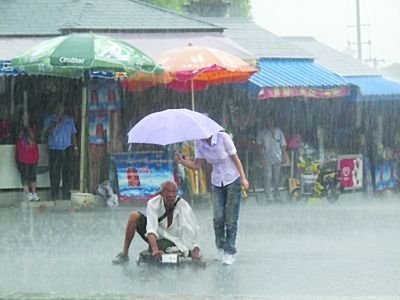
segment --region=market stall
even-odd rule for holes
[[[15,145],[22,116],[28,114],[36,130],[36,137],[39,147],[39,161],[37,171],[37,185],[40,189],[49,187],[47,144],[43,132],[43,124],[45,117],[52,113],[55,103],[59,100],[65,101],[68,113],[75,118],[80,117],[74,113],[79,104],[77,100],[80,98],[79,89],[80,82],[72,79],[67,79],[43,76],[28,76],[15,72],[2,77],[0,92],[0,158],[0,172],[3,179],[0,185],[0,189],[21,189],[20,176],[15,160]],[[71,163],[75,165],[76,161]]]

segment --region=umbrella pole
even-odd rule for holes
[[[82,194],[84,192],[86,180],[85,179],[85,175],[86,153],[86,130],[87,98],[87,81],[85,77],[83,78],[82,93],[82,98],[81,119],[81,138],[80,159],[80,186],[79,190]]]
[[[195,176],[195,194],[199,194],[199,170],[195,170],[194,174]],[[194,144],[194,147],[196,147],[196,144]]]
[[[195,177],[195,194],[199,194],[199,171],[197,170],[196,169],[194,173]],[[191,80],[191,95],[192,107],[192,111],[195,111],[194,92],[194,82],[192,78]],[[196,142],[194,142],[194,148],[196,148]]]
[[[194,82],[192,78],[191,81],[191,95],[192,107],[192,111],[195,111],[195,107],[194,96]]]

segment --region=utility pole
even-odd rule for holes
[[[364,44],[367,44],[370,48],[371,50],[371,41],[363,42],[362,39],[362,27],[365,26],[369,26],[369,24],[361,24],[360,2],[360,0],[356,0],[356,25],[348,26],[349,27],[354,27],[356,28],[357,42],[355,43],[348,42],[349,48],[350,48],[352,44],[356,44],[357,48],[357,57],[359,61],[363,62],[363,61],[369,64],[372,64],[373,69],[377,69],[379,65],[385,62],[384,60],[378,59],[376,57],[372,58],[370,54],[370,59],[363,60],[363,53],[362,48]]]
[[[351,28],[356,28],[356,43],[355,43],[348,41],[349,49],[354,43],[357,47],[357,56],[358,60],[363,61],[363,52],[362,50],[363,44],[368,44],[370,47],[371,43],[370,41],[364,42],[362,40],[362,27],[365,26],[369,26],[369,24],[361,24],[361,23],[360,1],[361,0],[356,0],[356,25],[351,25],[346,27]]]
[[[360,5],[360,1],[358,0],[356,0],[356,19],[357,37],[357,48],[358,58],[361,62],[362,60],[362,47],[361,28]]]
[[[386,62],[384,59],[379,59],[375,57],[374,58],[370,58],[364,61],[373,67],[374,69],[378,69],[378,67]]]

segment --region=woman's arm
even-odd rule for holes
[[[236,167],[239,172],[241,180],[241,183],[243,187],[247,190],[249,187],[249,183],[245,174],[244,171],[242,164],[236,152],[235,154],[231,155],[231,157]]]
[[[189,169],[199,170],[201,166],[202,160],[197,158],[193,161],[188,159],[183,158],[183,157],[180,153],[176,153],[175,156],[175,160],[176,162],[181,164],[186,167],[191,168]]]
[[[286,146],[282,146],[282,153],[283,157],[282,162],[283,165],[287,165],[289,162],[289,158],[287,148]]]
[[[33,127],[29,126],[27,126],[27,130],[29,137],[31,141],[36,142],[35,131]]]

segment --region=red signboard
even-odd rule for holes
[[[362,188],[363,175],[362,156],[360,155],[350,155],[346,156],[339,156],[338,165],[339,165],[341,180],[341,185],[345,190],[358,189]]]

